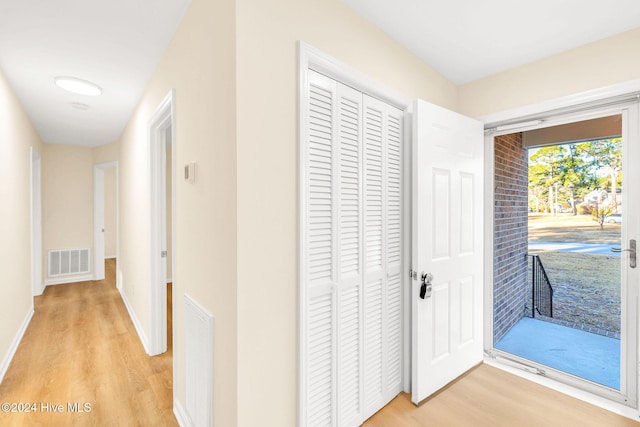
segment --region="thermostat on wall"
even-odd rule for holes
[[[184,166],[184,177],[185,181],[191,183],[195,182],[195,169],[196,163],[194,162],[190,162]]]

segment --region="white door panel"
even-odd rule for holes
[[[104,280],[105,276],[104,255],[105,246],[104,226],[105,228],[104,199],[104,169],[94,165],[94,280]]]
[[[456,378],[482,360],[482,302],[483,254],[482,250],[483,208],[483,125],[477,121],[422,101],[414,103],[413,173],[413,268],[418,274],[412,285],[412,401],[418,403]],[[430,289],[423,300],[420,296],[422,273],[432,275]]]

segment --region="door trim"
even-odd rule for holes
[[[348,65],[299,40],[298,45],[298,213],[298,247],[297,251],[298,279],[298,425],[304,425],[306,421],[304,416],[306,412],[305,401],[306,386],[303,362],[306,356],[303,343],[306,337],[302,334],[306,327],[303,323],[305,317],[303,311],[308,295],[304,286],[305,265],[303,257],[302,236],[306,235],[304,216],[306,195],[304,185],[305,179],[303,167],[305,160],[305,137],[308,133],[308,114],[304,107],[308,94],[308,71],[313,70],[395,107],[404,112],[403,135],[403,161],[405,161],[403,175],[403,240],[402,256],[403,322],[403,391],[410,392],[411,363],[410,359],[411,317],[410,293],[408,274],[411,263],[410,233],[411,229],[410,213],[411,209],[410,199],[411,191],[410,159],[411,141],[411,124],[410,115],[411,101],[398,94]]]
[[[157,355],[167,351],[166,298],[166,271],[161,256],[166,240],[166,186],[165,137],[166,129],[171,128],[171,137],[172,161],[175,165],[176,140],[175,135],[175,90],[172,89],[165,97],[149,120],[148,133],[149,183],[150,217],[149,266],[150,270],[149,283],[150,322],[149,356]],[[172,233],[172,260],[176,257],[175,248],[175,233]],[[174,268],[172,274],[175,287],[177,273]],[[172,172],[172,190],[173,192],[175,173]],[[173,215],[172,228],[175,220]],[[172,212],[174,203],[172,198]]]
[[[592,104],[601,106],[609,101],[618,98],[633,98],[640,95],[640,79],[636,79],[612,85],[576,93],[526,105],[477,117],[476,118],[485,123],[487,128],[497,125],[501,125],[522,122],[525,117],[527,121],[535,119],[537,115],[547,115],[552,112],[558,112],[562,109],[573,109],[574,111],[580,106]],[[515,131],[511,130],[505,133],[512,133]]]
[[[626,105],[637,102],[640,89],[640,79],[621,84],[576,94],[493,114],[479,118],[485,125],[485,197],[488,202],[485,206],[485,291],[484,318],[485,344],[485,362],[561,392],[633,419],[638,418],[638,409],[624,405],[616,400],[599,395],[583,386],[578,386],[582,381],[570,381],[560,382],[551,375],[542,376],[533,369],[522,365],[518,368],[513,368],[521,362],[513,358],[503,358],[500,351],[493,349],[493,239],[488,237],[493,235],[494,217],[493,207],[494,193],[494,137],[522,131],[558,125],[616,113],[621,114]],[[503,124],[515,124],[507,130],[498,131],[494,128]],[[638,342],[636,341],[633,360],[638,360]],[[631,394],[635,398],[637,407],[638,383]],[[540,123],[531,124],[531,119],[544,118]],[[637,318],[631,327],[638,331]],[[524,122],[522,127],[515,126],[519,122]],[[547,369],[547,374],[553,370]]]
[[[93,280],[105,280],[104,262],[105,258],[104,245],[104,234],[102,237],[102,245],[99,245],[100,237],[100,232],[97,230],[100,223],[104,226],[104,214],[105,210],[104,201],[104,170],[115,166],[116,172],[116,260],[118,256],[119,247],[118,242],[119,235],[118,222],[119,212],[118,205],[119,201],[118,194],[118,161],[114,161],[94,165],[94,252],[93,257],[94,263]]]
[[[44,290],[43,275],[42,232],[42,202],[41,163],[41,157],[35,147],[30,147],[30,203],[31,213],[30,217],[31,237],[31,284],[33,296],[41,295]]]

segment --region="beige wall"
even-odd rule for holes
[[[96,164],[107,163],[117,161],[119,158],[119,145],[116,141],[112,143],[92,148],[93,158],[93,163]]]
[[[21,325],[33,304],[31,284],[30,203],[30,146],[34,147],[42,155],[42,145],[39,137],[1,71],[0,72],[0,183],[0,201],[0,269],[3,273],[2,297],[0,299],[0,364],[4,363],[13,340]]]
[[[235,113],[235,2],[231,0],[193,0],[175,35],[158,66],[120,140],[120,256],[118,268],[122,271],[124,292],[147,335],[149,331],[148,264],[149,244],[149,180],[147,174],[148,155],[147,129],[150,117],[168,92],[174,87],[176,96],[175,163],[179,171],[188,161],[197,161],[197,176],[195,184],[188,183],[178,175],[174,194],[175,218],[176,269],[173,273],[174,287],[174,350],[177,398],[185,405],[183,296],[186,292],[215,316],[214,369],[214,426],[235,426],[237,413],[236,294],[236,174]]]
[[[297,390],[297,191],[297,41],[301,40],[344,62],[410,99],[421,98],[449,108],[456,109],[456,87],[338,0],[308,0],[295,2],[280,0],[239,0],[237,10],[238,174],[238,426],[247,427],[266,425],[284,427],[296,425]]]
[[[42,155],[42,205],[43,253],[46,267],[43,275],[47,277],[48,263],[47,255],[49,250],[81,248],[91,248],[91,260],[94,256],[93,249],[93,153],[91,148],[65,145],[45,144]]]
[[[640,78],[640,28],[562,53],[473,82],[459,87],[459,109],[461,113],[474,117],[485,115],[535,103],[604,87],[623,82]]]

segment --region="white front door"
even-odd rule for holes
[[[412,266],[416,273],[412,285],[412,401],[417,404],[477,364],[482,361],[483,335],[483,126],[480,122],[423,101],[415,101],[413,112],[413,223]]]

